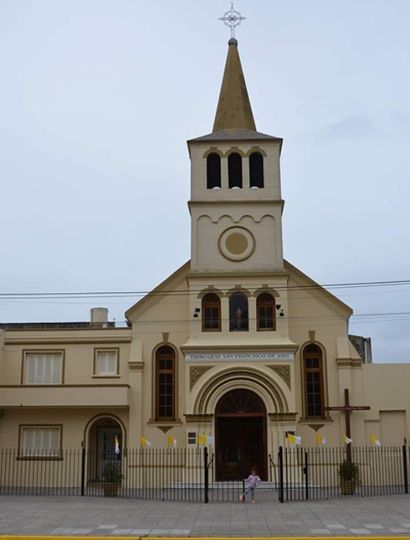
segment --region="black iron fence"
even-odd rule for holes
[[[19,495],[67,495],[90,496],[117,496],[129,498],[203,502],[238,502],[245,488],[245,479],[222,481],[217,478],[214,455],[207,448],[127,449],[117,453],[82,448],[71,450],[30,452],[14,449],[0,450],[0,494]],[[319,447],[315,448],[281,447],[276,461],[269,455],[269,477],[259,484],[257,490],[257,499],[262,502],[326,499],[347,495],[363,496],[389,494],[408,493],[409,448],[404,447],[351,447],[351,459],[346,453],[346,448]]]
[[[203,448],[187,449],[179,448],[159,449],[127,449],[121,452],[105,452],[83,448],[56,452],[38,451],[24,452],[14,449],[0,450],[0,494],[110,496],[116,496],[147,499],[204,501],[204,484],[205,454]]]
[[[280,502],[315,499],[326,499],[349,495],[365,496],[408,493],[408,483],[409,450],[406,446],[398,447],[374,447],[351,447],[350,456],[346,451],[346,447],[339,448],[317,447],[318,448],[280,447],[278,455],[278,489]]]
[[[0,494],[47,495],[61,494],[66,495],[79,495],[81,491],[81,473],[82,453],[81,449],[60,451],[23,452],[16,449],[1,449],[0,454]]]

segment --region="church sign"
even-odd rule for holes
[[[214,362],[226,362],[235,361],[233,362],[242,361],[246,362],[253,361],[290,361],[294,359],[294,355],[293,352],[277,352],[266,352],[189,352],[185,353],[185,360],[188,362],[205,362],[209,361]]]

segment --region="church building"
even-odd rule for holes
[[[191,193],[189,203],[191,222],[191,259],[126,312],[128,327],[115,327],[102,307],[93,309],[90,323],[0,324],[0,448],[19,448],[22,453],[44,449],[95,448],[99,457],[104,449],[119,443],[122,448],[135,448],[147,440],[155,448],[166,447],[171,437],[179,447],[196,447],[205,435],[214,454],[217,480],[238,478],[252,466],[257,466],[261,478],[267,477],[268,459],[294,435],[306,446],[316,446],[318,432],[333,446],[343,446],[348,435],[354,445],[369,445],[372,435],[384,445],[399,445],[410,435],[410,396],[407,383],[410,379],[410,365],[372,364],[366,339],[349,336],[349,319],[352,309],[283,258],[282,233],[283,200],[281,193],[280,159],[283,139],[257,131],[239,55],[237,39],[231,38],[212,132],[187,141],[191,166]],[[351,404],[351,431],[346,433],[345,414]]]

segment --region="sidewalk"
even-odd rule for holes
[[[115,498],[9,496],[0,496],[0,534],[29,535],[162,536],[374,536],[410,535],[410,495],[396,495],[370,498],[360,498],[350,497],[337,500],[312,502],[243,504],[237,503],[212,503],[208,504],[172,502],[144,501]]]

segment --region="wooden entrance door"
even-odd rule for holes
[[[238,480],[248,476],[252,467],[256,467],[261,479],[266,479],[267,463],[266,434],[266,410],[263,402],[253,391],[238,389],[229,392],[223,396],[217,404],[215,416],[216,428],[216,479],[220,481],[225,480]]]

